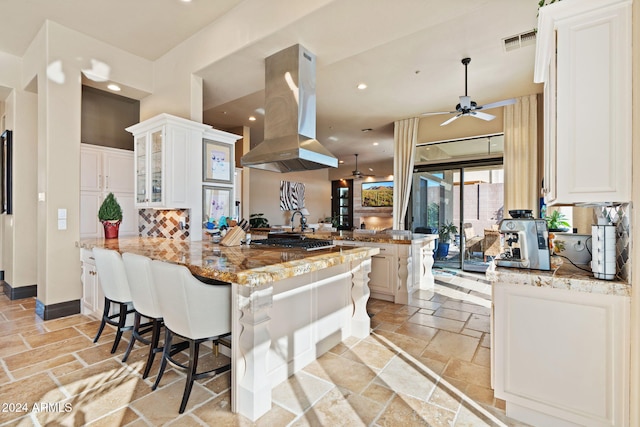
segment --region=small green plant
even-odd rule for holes
[[[104,200],[99,209],[98,215],[99,221],[121,221],[123,216],[122,209],[120,205],[115,197],[113,193],[109,193]]]
[[[450,243],[451,239],[451,236],[457,234],[458,232],[458,228],[451,222],[447,223],[444,223],[440,228],[439,232],[439,236],[440,242],[445,243]]]
[[[567,230],[571,226],[567,220],[568,219],[564,214],[557,210],[555,210],[549,215],[545,217],[547,224],[549,230]]]
[[[258,213],[254,214],[251,214],[250,217],[249,222],[252,228],[265,228],[270,227],[268,219],[265,218],[263,213]]]

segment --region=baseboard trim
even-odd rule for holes
[[[21,299],[33,297],[37,297],[37,285],[31,285],[20,287],[13,287],[3,279],[0,279],[2,286],[4,294],[11,300]]]
[[[81,313],[81,300],[75,300],[54,304],[46,305],[36,298],[36,314],[44,320],[49,320],[72,315]]]

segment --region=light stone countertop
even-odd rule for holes
[[[488,269],[486,275],[488,280],[505,284],[558,289],[587,293],[631,297],[631,285],[621,281],[611,280],[613,281],[596,279],[590,271],[584,271],[565,263],[555,270],[548,271],[534,270],[504,267],[498,267],[492,272]]]
[[[100,247],[116,250],[121,253],[130,252],[158,260],[167,261],[186,266],[193,274],[202,278],[254,287],[357,260],[364,259],[378,253],[379,248],[353,247],[344,248],[338,247],[312,251],[297,249],[245,246],[226,247],[209,241],[200,241],[196,242],[162,238],[138,237],[121,237],[117,239],[82,239],[75,245],[80,248],[89,249]]]

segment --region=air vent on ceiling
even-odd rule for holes
[[[516,49],[526,46],[530,45],[534,45],[536,41],[536,31],[534,30],[529,31],[512,36],[502,39],[505,52],[509,52]]]

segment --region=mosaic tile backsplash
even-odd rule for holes
[[[177,210],[140,209],[138,220],[139,235],[143,237],[161,237],[173,239],[186,240],[189,238],[190,220],[189,209]],[[182,219],[185,225],[182,228],[180,220]]]
[[[618,279],[629,283],[631,276],[630,248],[631,240],[630,226],[631,216],[631,204],[622,204],[615,206],[598,208],[604,217],[608,219],[610,223],[616,225],[616,275]],[[594,224],[598,223],[594,212]]]

